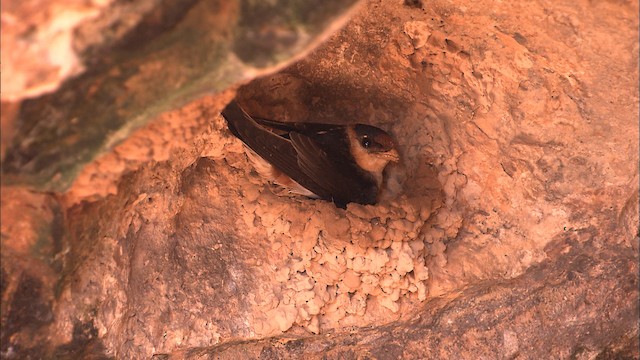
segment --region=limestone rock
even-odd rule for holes
[[[306,52],[345,21],[355,1],[308,1],[286,0],[272,2],[200,0],[196,1],[161,1],[146,0],[141,2],[102,2],[77,12],[73,4],[44,2],[44,20],[29,12],[29,8],[8,2],[6,14],[3,6],[3,24],[10,19],[7,35],[12,51],[3,51],[3,73],[7,65],[10,76],[3,76],[3,88],[8,84],[10,100],[19,99],[59,87],[56,92],[24,101],[15,119],[4,119],[18,123],[14,142],[3,161],[2,168],[5,181],[37,187],[41,190],[66,191],[84,166],[129,136],[132,132],[163,112],[179,107],[206,94],[219,93],[237,83],[271,71]],[[34,23],[32,27],[23,28],[22,16]],[[10,54],[13,61],[4,61],[5,54]],[[73,43],[81,48],[74,50]],[[89,70],[80,72],[87,65]]]
[[[134,52],[130,47],[95,49],[110,61],[108,69],[141,68],[144,72],[109,72],[97,66],[74,80],[81,90],[64,85],[54,93],[20,105],[13,146],[7,148],[5,177],[36,173],[46,187],[69,190],[44,193],[2,183],[2,356],[6,358],[221,358],[311,359],[378,358],[638,358],[638,82],[638,2],[473,2],[368,1],[346,25],[296,62],[251,81],[239,77],[223,78],[212,94],[195,99],[204,78],[174,89],[166,78],[182,73],[165,65],[171,58],[179,64],[213,56],[202,42],[152,42],[150,55],[120,59],[115,55]],[[367,122],[381,127],[396,135],[403,161],[387,171],[387,195],[375,207],[352,204],[341,210],[329,202],[288,195],[254,171],[239,140],[231,136],[218,112],[235,96],[253,115],[290,121]],[[258,30],[239,32],[248,41],[233,48],[236,64],[263,68],[281,60],[267,56],[270,48],[298,57],[270,41],[286,44],[292,37],[271,27],[270,19],[288,19],[289,13],[275,14],[261,7]],[[163,30],[158,37],[210,23],[181,28],[187,19],[209,19],[195,0],[178,19],[161,12],[146,19]],[[120,132],[111,136],[56,110],[68,99],[88,115],[106,107],[102,120]],[[55,154],[76,149],[78,176],[46,178],[60,165]],[[79,140],[120,138],[99,149]],[[144,27],[131,31],[132,45],[145,38]],[[46,122],[38,114],[42,111],[70,123]],[[96,97],[91,106],[78,100],[77,91]],[[104,133],[74,138],[70,129]],[[135,107],[121,107],[115,119],[112,99]],[[30,133],[48,134],[34,143]],[[309,13],[310,23],[324,23]],[[185,51],[171,54],[172,44]],[[162,52],[168,59],[148,57]]]

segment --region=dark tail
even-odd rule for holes
[[[232,133],[235,136],[242,140],[245,138],[240,134],[245,132],[241,131],[254,122],[251,118],[239,105],[234,99],[222,110],[221,115],[224,117],[228,124],[229,129]]]

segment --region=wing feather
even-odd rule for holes
[[[242,141],[258,155],[275,166],[275,167],[318,196],[324,198],[330,197],[326,190],[318,184],[299,167],[298,162],[298,155],[290,140],[284,138],[263,128],[259,125],[233,100],[221,113],[227,121],[231,132]]]
[[[349,202],[356,202],[366,204],[372,204],[376,202],[377,194],[378,190],[374,179],[363,172],[353,164],[351,169],[345,170],[344,166],[341,167],[335,166],[345,162],[341,159],[336,159],[332,158],[332,153],[325,151],[320,144],[309,137],[295,132],[291,132],[290,136],[292,144],[298,155],[298,164],[301,169],[319,185],[331,194],[331,199],[339,204],[345,204]]]
[[[222,112],[223,117],[228,121],[230,131],[257,154],[288,176],[321,198],[335,202],[338,206],[343,207],[350,202],[365,204],[375,204],[378,192],[377,185],[372,176],[357,166],[348,150],[348,140],[341,125],[301,123],[284,123],[263,119],[253,119],[233,100]]]

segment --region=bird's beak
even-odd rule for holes
[[[397,163],[398,161],[399,163],[400,158],[399,154],[396,149],[393,149],[384,153],[383,152],[383,156],[391,162]]]

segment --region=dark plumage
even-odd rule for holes
[[[230,131],[257,155],[272,166],[269,176],[272,181],[289,188],[295,192],[332,201],[342,208],[349,202],[364,204],[376,204],[383,180],[383,171],[389,162],[398,161],[399,157],[394,142],[388,133],[376,127],[362,124],[342,125],[307,123],[288,123],[250,117],[234,100],[222,112],[223,117],[227,120]]]

